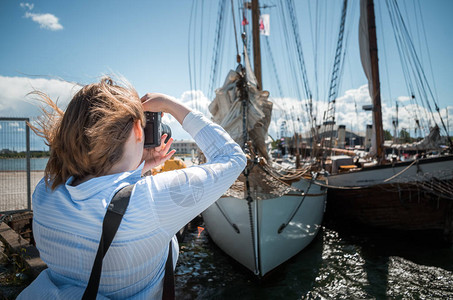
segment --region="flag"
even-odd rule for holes
[[[259,24],[260,34],[269,36],[270,34],[270,21],[269,14],[264,14],[260,16]]]
[[[204,230],[204,228],[199,226],[197,227],[198,231],[198,236],[199,238],[201,234]]]

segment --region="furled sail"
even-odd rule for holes
[[[360,0],[360,8],[359,31],[359,42],[360,56],[363,69],[368,80],[369,93],[372,100],[374,97],[373,92],[374,90],[372,76],[371,58],[370,51],[369,42],[368,21],[367,0]],[[375,132],[373,129],[371,138],[371,146],[369,152],[370,155],[374,156],[377,152],[376,137]],[[373,117],[373,128],[376,126],[375,121],[374,114]]]
[[[216,96],[209,106],[213,121],[221,125],[239,145],[244,145],[244,141],[243,126],[242,102],[239,98],[239,91],[236,83],[241,79],[242,73],[242,67],[240,64],[237,69],[230,71],[222,87],[215,91]],[[253,74],[250,70],[250,64],[247,55],[245,55],[246,77],[248,97],[247,102],[247,127],[248,137],[259,154],[268,160],[268,154],[265,142],[266,141],[268,128],[271,120],[272,104],[268,99],[269,95],[269,91],[260,91],[257,87],[255,78]]]
[[[437,150],[442,149],[442,140],[440,134],[440,130],[438,126],[437,125],[431,129],[429,135],[427,136],[422,140],[418,142],[413,143],[401,144],[394,144],[389,147],[392,148],[400,150]]]

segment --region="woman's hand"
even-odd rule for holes
[[[141,101],[145,111],[160,112],[169,112],[168,109],[175,100],[171,97],[167,95],[158,93],[146,93],[141,99]]]
[[[185,117],[191,110],[187,107],[177,101],[172,97],[164,94],[156,93],[148,93],[141,98],[143,107],[145,111],[170,113],[181,125]]]
[[[165,139],[167,138],[167,134],[163,134],[161,138],[161,142],[160,146],[153,148],[144,148],[142,159],[145,161],[145,165],[142,171],[142,175],[149,171],[153,168],[160,165],[170,158],[177,151],[173,149],[169,152],[173,140],[171,137],[167,143],[165,143]]]

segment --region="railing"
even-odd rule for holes
[[[31,200],[32,184],[30,160],[30,130],[26,123],[30,120],[27,118],[0,118],[0,214],[9,214],[22,211],[31,211]],[[36,177],[42,177],[42,171],[33,178],[36,183]]]

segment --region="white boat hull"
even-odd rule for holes
[[[365,169],[356,172],[352,171],[347,173],[342,173],[335,175],[328,176],[328,184],[332,187],[358,187],[371,186],[379,184],[402,183],[409,183],[425,181],[435,178],[439,180],[447,180],[453,178],[453,156],[445,156],[447,157],[442,157],[426,159],[422,159],[417,162],[408,162],[404,164],[400,163],[393,166],[382,166]]]
[[[223,197],[203,212],[203,218],[209,234],[214,242],[227,254],[257,275],[262,276],[297,254],[313,240],[320,228],[325,208],[326,194],[326,189],[311,183],[307,180],[302,179],[292,185],[306,193],[302,194],[293,192],[277,198],[253,201],[249,205],[246,200],[230,197]],[[289,221],[288,225],[279,232],[282,225]]]

